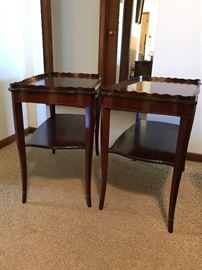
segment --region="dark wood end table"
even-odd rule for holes
[[[11,84],[9,89],[12,94],[13,109],[15,126],[17,143],[18,147],[22,178],[22,202],[25,203],[27,198],[27,174],[26,155],[25,146],[38,147],[52,149],[54,154],[55,149],[69,149],[81,148],[85,149],[86,155],[86,195],[87,205],[91,207],[91,177],[92,157],[95,116],[95,100],[99,93],[99,88],[101,83],[101,79],[99,75],[95,74],[65,73],[52,72],[52,73],[37,75],[19,82]],[[37,103],[42,103],[51,105],[51,117],[40,126],[33,134],[31,138],[25,141],[22,108],[22,102]],[[85,108],[85,115],[56,114],[54,107],[56,105],[62,105],[80,107]]]
[[[173,229],[174,213],[181,176],[185,166],[185,162],[188,144],[194,118],[200,82],[199,80],[192,80],[165,78],[154,78],[148,77],[139,82],[138,78],[122,82],[101,90],[102,102],[101,137],[101,156],[102,176],[101,191],[99,209],[103,209],[106,190],[108,167],[108,152],[118,154],[129,158],[151,162],[160,162],[174,167],[172,181],[170,197],[170,202],[168,218],[168,231],[172,233]],[[121,110],[155,114],[170,115],[180,117],[180,124],[176,125],[172,124],[152,121],[144,121],[138,118],[135,124],[123,133],[109,149],[110,110]]]

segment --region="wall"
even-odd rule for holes
[[[202,5],[200,0],[180,0],[176,1],[172,0],[169,1],[165,0],[161,0],[159,8],[159,16],[157,26],[156,38],[153,68],[152,76],[164,76],[195,79],[202,79],[202,13]],[[200,93],[196,114],[189,145],[188,151],[202,154],[202,93]],[[176,119],[172,119],[171,121],[176,121]],[[160,119],[164,120],[162,116]]]
[[[145,50],[145,58],[146,60],[150,60],[151,56],[154,53],[155,41],[156,32],[157,22],[159,11],[159,2],[161,1],[155,0],[145,0],[143,12],[148,12],[150,13],[149,18],[149,23],[147,40]]]
[[[55,71],[74,72],[94,73],[98,72],[98,56],[99,34],[99,12],[100,0],[67,0],[52,0],[52,18],[53,36],[54,66]]]
[[[0,140],[14,134],[13,116],[12,109],[11,96],[8,90],[9,83],[21,80],[28,76],[43,72],[43,63],[42,48],[41,29],[40,6],[40,0],[20,0],[16,1],[10,0],[5,1],[0,0],[1,11],[0,22],[0,68]],[[23,105],[24,115],[24,121],[25,127],[30,126],[37,126],[38,122],[36,105],[29,105],[31,106]]]

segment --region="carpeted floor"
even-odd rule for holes
[[[173,235],[167,232],[167,214],[172,168],[167,166],[151,164],[130,160],[116,155],[110,155],[109,162],[109,175],[105,205],[104,211],[98,210],[100,183],[100,159],[94,155],[93,161],[92,184],[92,208],[87,208],[84,196],[84,150],[62,150],[53,155],[50,150],[27,148],[28,168],[28,203],[23,205],[21,201],[21,188],[19,163],[16,144],[14,143],[0,150],[0,270],[7,270],[94,270],[128,270],[163,269],[198,270],[202,268],[202,163],[186,162],[186,170],[182,178],[176,210],[174,231]],[[121,130],[118,125],[115,130]],[[118,133],[114,132],[111,137]]]

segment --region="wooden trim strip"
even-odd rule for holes
[[[53,51],[52,32],[52,27],[51,8],[51,0],[41,0],[41,17],[42,29],[43,47],[44,65],[44,69],[45,73],[48,73],[53,71]]]
[[[0,149],[12,143],[16,140],[16,138],[15,134],[14,134],[10,136],[5,138],[6,139],[0,140]],[[37,129],[33,127],[29,127],[24,130],[24,134],[27,135],[30,133],[32,133]]]
[[[202,154],[188,152],[187,155],[186,160],[198,162],[202,162]]]
[[[100,26],[99,33],[99,54],[98,67],[98,71],[101,75],[103,79],[104,80],[105,80],[105,74],[106,66],[105,68],[106,63],[106,59],[107,43],[107,38],[106,31],[109,8],[109,1],[105,0],[101,0],[100,3],[100,19],[99,28]],[[102,82],[104,83],[104,81]]]

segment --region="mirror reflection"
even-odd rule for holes
[[[80,0],[76,1],[58,0],[51,0],[52,9],[53,49],[54,70],[61,71],[94,73],[98,71],[103,77],[103,82],[105,86],[127,79],[134,76],[147,75],[151,75],[154,54],[155,38],[159,5],[159,0],[118,0],[114,1],[100,0]],[[140,9],[137,17],[137,11],[138,3],[142,4],[143,9]]]
[[[143,6],[142,10],[139,10],[140,14],[140,21],[136,23],[137,19],[137,14],[138,0],[133,2],[133,5],[131,17],[131,25],[129,26],[130,30],[130,34],[128,43],[130,48],[123,48],[124,44],[123,39],[124,35],[123,33],[128,29],[126,24],[124,20],[124,8],[126,10],[127,0],[120,0],[119,11],[118,41],[117,49],[116,72],[116,82],[122,81],[122,80],[136,76],[146,75],[151,76],[152,71],[152,67],[155,45],[155,38],[157,22],[159,5],[159,0],[149,0],[139,1]],[[120,71],[122,63],[122,58],[127,50],[129,50],[129,57],[128,66],[122,68],[128,68],[128,75],[122,75]]]

